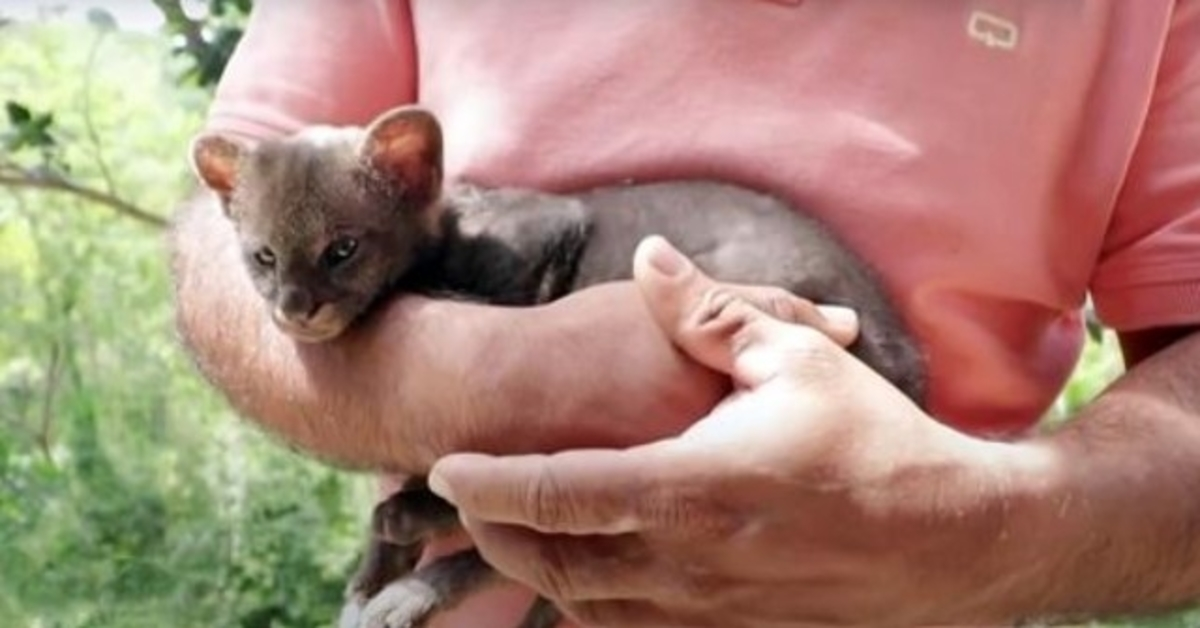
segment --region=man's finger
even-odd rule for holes
[[[758,318],[742,326],[731,339],[732,364],[729,372],[737,382],[746,387],[755,388],[777,377],[783,377],[793,382],[805,382],[808,386],[822,389],[844,377],[844,372],[850,360],[847,352],[833,344],[828,338],[810,327],[786,324],[770,318]]]
[[[443,458],[434,465],[429,477],[430,488],[459,508],[464,514],[487,522],[519,525],[547,533],[590,534],[619,534],[680,524],[677,508],[695,509],[696,505],[664,492],[664,487],[679,486],[687,477],[705,476],[704,469],[689,469],[696,465],[686,457],[671,454],[672,445],[665,442],[626,450],[576,450],[554,454],[499,457],[476,454],[454,454]]]
[[[634,277],[655,320],[674,342],[695,359],[716,370],[730,374],[740,334],[757,321],[773,319],[812,327],[843,346],[850,344],[858,334],[857,316],[846,308],[818,306],[783,289],[769,286],[743,286],[720,283],[707,276],[662,238],[654,236],[646,239],[639,246],[634,258]]]
[[[589,601],[564,605],[564,612],[571,618],[582,625],[629,628],[661,628],[665,626],[709,626],[718,625],[712,617],[694,613],[685,613],[681,611],[667,611],[661,605],[648,601],[634,600],[611,600]]]
[[[665,594],[673,581],[654,570],[654,558],[642,537],[634,534],[581,536],[542,534],[522,527],[486,523],[464,516],[464,523],[476,546],[487,562],[501,572],[555,601],[569,601],[647,598]]]

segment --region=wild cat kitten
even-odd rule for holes
[[[530,305],[549,301],[592,284],[630,278],[633,249],[646,235],[661,234],[719,280],[780,286],[814,302],[847,305],[859,311],[862,331],[850,350],[919,403],[924,399],[924,370],[920,352],[867,266],[817,223],[770,196],[712,181],[677,181],[607,187],[565,196],[528,190],[456,185],[443,189],[442,134],[434,115],[413,106],[387,111],[366,128],[315,128],[252,147],[219,135],[202,135],[192,144],[192,161],[197,174],[218,197],[237,230],[247,268],[277,327],[301,342],[323,342],[336,338],[381,299],[410,291],[500,304]],[[475,551],[466,551],[413,570],[426,538],[458,525],[455,509],[428,491],[419,478],[378,506],[363,565],[352,583],[341,627],[422,627],[429,618],[499,578]],[[546,628],[560,620],[557,610],[542,599],[522,622],[522,628]]]

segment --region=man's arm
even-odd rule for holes
[[[1027,520],[1026,533],[1043,539],[1028,557],[1030,569],[1042,572],[1043,591],[1024,584],[1029,606],[1053,613],[1129,613],[1162,610],[1200,600],[1200,331],[1195,327],[1173,327],[1122,334],[1122,345],[1131,369],[1065,427],[1038,443],[1053,453],[1056,469],[1037,517]]]
[[[678,431],[713,404],[725,387],[723,380],[679,355],[656,328],[631,284],[607,286],[540,308],[499,308],[411,297],[395,300],[343,339],[317,346],[295,343],[272,327],[243,269],[233,230],[208,193],[200,193],[180,208],[171,238],[179,331],[202,372],[243,413],[307,451],[346,465],[411,472],[427,469],[438,456],[457,450],[508,452],[545,451],[572,446],[627,445]]]
[[[1144,121],[1116,203],[1089,290],[1104,321],[1117,328],[1141,330],[1121,333],[1121,345],[1129,370],[1122,378],[1079,413],[1075,420],[1039,442],[1058,461],[1050,488],[1061,513],[1044,512],[1046,531],[1063,535],[1056,561],[1042,559],[1036,562],[1059,571],[1047,574],[1047,600],[1058,598],[1067,611],[1103,611],[1142,610],[1200,599],[1200,340],[1195,312],[1200,281],[1196,255],[1200,221],[1199,125],[1200,99],[1200,1],[1180,0],[1175,3]],[[1044,550],[1054,552],[1053,539],[1046,540]]]
[[[539,308],[501,308],[412,297],[395,299],[337,341],[318,345],[296,344],[271,325],[242,265],[233,230],[209,194],[203,191],[181,206],[171,237],[179,332],[203,373],[241,412],[310,453],[350,466],[406,472],[424,472],[440,455],[461,450],[503,453],[541,452],[573,447],[625,446],[676,434],[709,409],[728,387],[726,379],[682,356],[661,333],[630,282],[594,287]],[[713,286],[733,292],[789,320],[803,321],[849,343],[854,322],[828,321],[805,301],[771,288]]]
[[[1200,331],[1187,336],[1136,365],[1064,429],[1037,439],[1012,443],[981,440],[949,429],[919,411],[874,373],[804,327],[781,325],[749,307],[727,306],[723,337],[697,329],[686,282],[668,282],[642,263],[640,280],[665,331],[690,354],[737,377],[743,388],[678,438],[629,449],[573,451],[544,456],[448,456],[434,466],[430,486],[457,505],[481,552],[499,569],[534,588],[589,625],[988,625],[1028,618],[1089,617],[1160,611],[1200,599]],[[1149,332],[1128,338],[1136,345],[1166,336]]]

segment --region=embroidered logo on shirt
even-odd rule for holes
[[[1019,28],[1014,22],[993,14],[984,11],[976,10],[970,14],[967,25],[967,32],[970,37],[987,47],[1008,51],[1015,49],[1019,41]]]

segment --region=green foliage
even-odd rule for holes
[[[206,0],[205,5],[206,15],[200,20],[189,18],[181,9],[179,0],[153,0],[166,19],[167,30],[177,36],[177,43],[173,50],[174,54],[190,59],[189,66],[182,75],[183,80],[202,86],[211,86],[216,84],[242,35],[252,4],[251,0]]]
[[[1099,394],[1122,373],[1124,367],[1115,333],[1110,330],[1100,329],[1090,335],[1072,377],[1060,395],[1045,421],[1047,427],[1055,427],[1068,420],[1077,410]]]
[[[7,151],[14,152],[29,148],[45,149],[53,147],[56,143],[49,131],[50,126],[53,121],[53,112],[32,112],[25,106],[12,101],[5,102],[5,108],[10,126],[10,130],[0,135],[0,139]]]
[[[174,337],[168,278],[160,230],[106,210],[105,205],[57,186],[65,180],[161,215],[191,186],[183,154],[189,136],[198,127],[209,98],[207,90],[177,84],[183,61],[172,57],[167,38],[97,30],[96,26],[49,23],[5,26],[0,43],[0,92],[10,99],[1,158],[14,169],[0,171],[39,177],[37,189],[0,186],[0,459],[0,627],[60,627],[221,626],[255,628],[327,625],[335,614],[356,554],[369,500],[369,484],[300,457],[238,420],[197,376]],[[46,163],[57,169],[53,176],[32,169]]]

